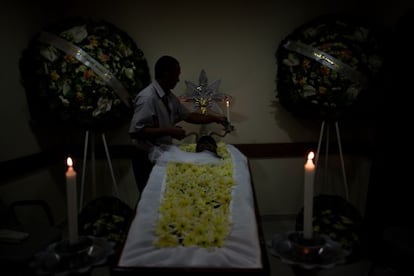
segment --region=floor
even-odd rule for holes
[[[350,264],[338,265],[332,268],[315,271],[294,271],[290,265],[283,262],[272,254],[268,253],[268,257],[270,266],[270,276],[296,276],[301,275],[324,276],[370,276],[369,271],[372,266],[370,260],[361,260]],[[263,230],[266,241],[270,241],[275,234],[279,234],[294,230],[294,220],[290,217],[262,217],[262,222]],[[92,271],[92,276],[105,276],[110,275],[108,267],[97,267]],[[375,276],[391,276],[396,274],[375,274]]]

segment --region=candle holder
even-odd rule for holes
[[[320,268],[331,268],[337,264],[344,263],[350,252],[343,249],[340,243],[333,241],[328,235],[314,235],[309,239],[304,238],[302,231],[293,231],[288,233],[274,235],[269,245],[271,253],[279,258],[286,263],[299,266],[307,269]]]
[[[93,251],[93,242],[92,238],[88,237],[79,237],[75,242],[71,242],[67,239],[57,243],[54,249],[56,256],[57,260],[59,263],[60,267],[71,269],[83,266],[89,262],[91,255]]]
[[[38,274],[68,275],[74,273],[86,273],[94,266],[102,265],[106,262],[108,257],[114,253],[114,242],[108,242],[105,238],[100,238],[89,236],[80,236],[76,241],[72,242],[66,239],[52,244],[44,251],[37,253],[32,261],[31,266]]]
[[[313,237],[309,239],[305,238],[303,232],[293,232],[288,234],[287,239],[291,246],[291,250],[292,256],[295,256],[295,259],[302,262],[318,262],[322,255],[326,241],[324,237],[318,236],[313,235]]]

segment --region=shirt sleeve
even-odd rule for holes
[[[175,123],[177,123],[184,120],[190,113],[190,110],[174,95],[171,96],[170,101],[171,101],[175,112],[174,113],[176,117],[174,119]]]
[[[131,122],[129,130],[130,133],[137,133],[141,131],[144,127],[149,126],[156,126],[157,124],[157,118],[155,114],[155,109],[152,103],[151,99],[147,99],[146,97],[138,97],[136,101],[135,106],[134,113]]]

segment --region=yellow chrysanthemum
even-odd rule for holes
[[[155,245],[160,247],[179,246],[196,246],[210,248],[223,246],[224,242],[230,231],[231,224],[229,219],[230,215],[230,205],[232,197],[231,191],[235,183],[233,179],[233,166],[231,156],[226,146],[223,142],[218,142],[218,154],[224,158],[221,162],[212,164],[198,165],[188,163],[168,162],[166,170],[166,188],[159,209],[160,214],[155,231],[157,238],[154,242]],[[196,144],[187,144],[180,147],[183,151],[195,152]]]

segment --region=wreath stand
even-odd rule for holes
[[[315,162],[316,172],[319,165],[318,163],[319,159],[319,155],[321,147],[322,141],[324,138],[324,134],[326,135],[325,142],[325,178],[326,176],[328,161],[329,148],[330,138],[330,124],[333,122],[329,122],[325,130],[325,120],[323,120],[321,126],[319,139],[317,149],[315,160]],[[337,121],[334,121],[333,124],[335,125],[335,129],[337,138],[339,153],[341,165],[343,180],[345,191],[345,196],[347,201],[349,201],[349,196],[347,180],[345,169],[342,149],[340,135],[339,126]]]
[[[82,210],[83,204],[83,200],[84,188],[86,172],[86,162],[88,153],[89,135],[89,130],[87,130],[85,134],[83,162],[82,176],[80,197],[79,210]],[[95,197],[96,195],[96,169],[95,146],[95,133],[91,131],[91,158],[92,180],[92,196]],[[115,192],[115,196],[119,198],[118,186],[114,174],[112,164],[107,145],[105,135],[104,133],[101,134],[102,140],[107,160],[111,175],[113,186]]]

